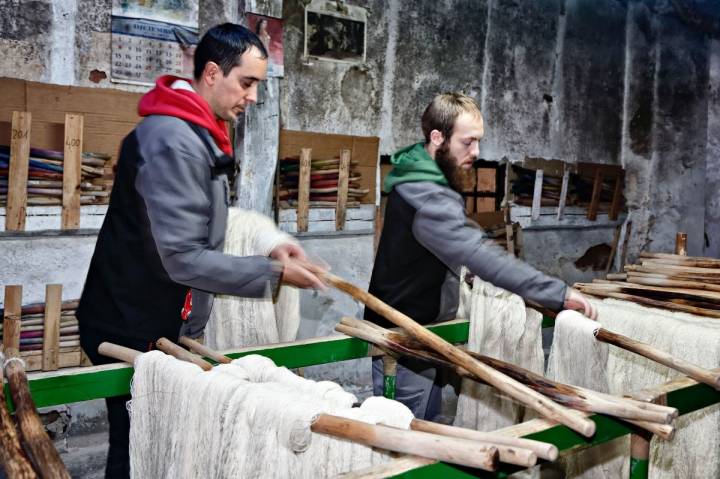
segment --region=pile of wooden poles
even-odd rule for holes
[[[61,205],[63,189],[63,152],[59,151],[35,148],[30,148],[30,154],[27,184],[27,204],[32,206],[49,205]],[[85,205],[94,204],[108,204],[113,180],[113,172],[110,156],[97,153],[83,152],[81,168],[81,204]],[[6,206],[9,183],[9,169],[10,151],[9,147],[0,145],[0,206]]]
[[[19,352],[39,351],[43,349],[43,341],[45,330],[45,324],[46,303],[34,303],[22,306],[20,319]],[[80,345],[78,323],[75,313],[79,300],[68,300],[61,303],[61,309],[59,327],[59,347],[61,352],[75,351]],[[3,339],[4,328],[0,324],[0,339]],[[0,316],[4,316],[4,309],[0,308]]]
[[[634,302],[642,305],[706,316],[720,318],[720,259],[683,256],[685,255],[642,252],[639,264],[625,265],[625,273],[607,275],[608,280],[595,280],[591,283],[579,283],[574,286],[586,294],[602,298],[615,298]]]
[[[4,389],[0,389],[0,465],[9,479],[69,479],[70,477],[53,443],[47,434],[37,412],[29,390],[24,364],[20,358],[10,358],[6,360],[4,355],[0,352],[0,384],[4,383],[2,377],[3,370],[7,378],[9,390],[16,409],[15,416],[17,421],[13,420],[7,406]]]

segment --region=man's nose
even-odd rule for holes
[[[258,99],[258,84],[253,84],[248,91],[246,98],[246,101],[253,103],[256,103]]]
[[[474,141],[473,144],[471,151],[472,156],[476,158],[480,157],[479,156],[479,143],[478,141]]]

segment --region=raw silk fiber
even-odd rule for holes
[[[362,445],[311,432],[310,425],[319,414],[328,413],[376,424],[380,423],[408,429],[413,415],[402,404],[382,398],[370,398],[359,408],[351,408],[357,398],[334,383],[313,381],[298,377],[264,357],[251,355],[220,366],[206,373],[193,364],[180,361],[159,351],[151,351],[136,358],[132,386],[130,446],[131,472],[133,478],[171,478],[175,479],[216,478],[309,478],[332,477],[345,472],[387,462],[392,456]]]
[[[533,309],[526,308],[521,297],[483,281],[476,277],[471,292],[465,282],[461,282],[461,306],[459,310],[469,314],[470,324],[469,341],[468,346],[470,350],[516,364],[539,374],[543,373],[544,360],[541,335],[542,315]],[[484,431],[490,431],[524,421],[525,408],[500,393],[494,388],[469,380],[463,380],[454,425]]]
[[[657,386],[682,375],[677,372],[640,356],[604,343],[572,344],[579,330],[570,323],[556,323],[554,340],[548,367],[548,377],[563,382],[576,384],[619,395]],[[707,368],[720,367],[720,320],[641,306],[630,302],[611,299],[593,300],[599,310],[599,323],[606,329],[652,345],[675,356]],[[716,479],[720,477],[720,405],[715,405],[680,417],[675,421],[676,437],[668,443],[654,438],[651,443],[649,474],[650,479]],[[564,460],[568,477],[599,478],[627,477],[629,458],[629,441],[625,439],[608,448],[594,448]]]
[[[299,310],[299,293],[296,288],[282,285],[275,304],[269,296],[265,298],[243,298],[225,295],[216,295],[213,307],[205,332],[205,342],[211,348],[219,350],[248,346],[292,341],[296,339],[300,319]],[[280,231],[271,219],[257,212],[233,207],[229,209],[224,253],[240,256],[260,255],[267,256],[278,245],[295,241],[292,237]]]

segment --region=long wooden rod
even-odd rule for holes
[[[0,367],[0,466],[8,479],[34,479],[38,477],[34,470],[21,445],[15,428],[15,424],[8,410],[3,387],[3,371]],[[0,364],[4,363],[5,357],[0,351]]]
[[[328,283],[359,301],[394,324],[403,328],[412,336],[454,363],[516,400],[536,411],[541,415],[565,425],[571,429],[586,437],[591,437],[595,431],[595,423],[574,411],[560,405],[513,379],[480,362],[471,356],[422,326],[406,315],[384,303],[374,296],[352,284],[330,273],[324,273],[323,277]]]
[[[598,340],[624,349],[645,357],[684,374],[697,381],[708,385],[716,389],[720,390],[720,374],[673,356],[648,344],[633,339],[607,330],[603,328],[599,328],[595,335]]]
[[[219,363],[224,364],[231,363],[232,359],[209,348],[197,341],[186,336],[182,336],[179,340],[180,344],[189,348],[194,353],[210,358]]]
[[[496,469],[499,453],[497,447],[469,440],[415,431],[411,431],[379,425],[374,425],[354,420],[321,413],[311,426],[313,432],[326,434],[394,452],[411,454],[461,465],[492,471]],[[104,342],[97,348],[100,354],[127,362],[133,362],[140,352],[110,343]],[[169,354],[184,361],[181,357],[174,356],[173,352],[177,353],[176,348],[168,348]]]
[[[11,358],[4,361],[4,369],[9,385],[12,398],[16,408],[16,416],[21,439],[30,456],[35,468],[43,479],[71,479],[53,443],[48,436],[37,412],[29,390],[24,363],[20,358]]]
[[[602,413],[615,416],[655,434],[663,439],[671,439],[674,435],[674,426],[631,418],[644,417],[647,409],[653,412],[653,416],[664,420],[668,417],[675,417],[678,411],[674,408],[660,407],[655,408],[648,404],[644,409],[623,398],[619,398],[555,382],[514,365],[473,353],[472,355],[482,361],[489,359],[504,367],[520,380],[528,380],[528,386],[547,394],[559,402],[582,411]],[[371,342],[381,348],[408,355],[446,367],[453,369],[462,377],[468,377],[475,380],[479,379],[463,368],[454,365],[435,353],[413,348],[413,344],[407,345],[407,338],[398,333],[388,331],[388,337],[383,337],[376,330],[355,328],[345,323],[348,318],[343,318],[341,323],[336,327],[337,331]]]
[[[208,371],[212,369],[213,365],[200,357],[188,351],[164,337],[156,340],[156,346],[160,351],[173,356],[181,360],[193,363],[201,368],[205,371]]]

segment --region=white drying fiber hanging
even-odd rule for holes
[[[216,295],[208,324],[205,329],[205,342],[211,348],[219,350],[248,346],[293,341],[296,337],[300,321],[299,306],[299,291],[295,288],[283,284],[274,305],[271,298],[243,298],[225,295]],[[228,210],[227,226],[224,253],[237,256],[249,256],[253,255],[268,256],[273,249],[282,243],[297,243],[292,237],[278,229],[271,219],[257,212],[233,207]]]
[[[507,361],[542,375],[544,362],[541,337],[542,315],[533,309],[525,307],[522,298],[475,277],[472,292],[461,292],[461,297],[469,298],[469,304],[465,303],[465,310],[469,312],[470,326],[468,347],[472,351]],[[463,380],[454,425],[487,432],[521,422],[525,415],[525,408],[491,387],[469,380]],[[469,289],[463,280],[460,288]]]
[[[402,404],[383,399],[355,408],[350,407],[357,399],[339,388],[297,377],[290,379],[288,369],[278,367],[265,358],[247,356],[230,364],[220,365],[207,372],[192,364],[183,362],[156,351],[138,356],[132,385],[131,420],[131,471],[134,478],[259,477],[279,478],[296,477],[333,477],[341,473],[382,463],[392,459],[389,454],[347,441],[310,432],[310,425],[316,416],[323,413],[334,414],[371,423],[379,423],[408,428],[412,415]],[[301,388],[299,382],[307,382]]]
[[[720,323],[717,319],[646,307],[625,301],[607,299],[592,301],[598,306],[599,322],[603,328],[649,344],[672,355],[707,368],[720,367]],[[676,419],[676,434],[672,441],[651,440],[649,478],[654,479],[687,478],[720,478],[720,405],[714,405]],[[613,346],[606,346],[608,350],[605,377],[588,377],[591,388],[600,390],[606,384],[609,393],[619,395],[657,386],[681,375],[680,373],[640,356]],[[558,363],[553,371],[548,370],[548,376],[558,381],[567,382],[578,374],[575,370],[589,352],[572,346],[570,351],[560,353],[569,359],[565,362]],[[622,477],[628,462],[629,451],[626,447],[616,459],[623,469],[617,469],[600,477]],[[599,477],[580,472],[593,465],[589,460],[574,463],[575,477]],[[556,325],[553,351],[559,336],[568,334]],[[609,471],[609,460],[604,468]],[[571,347],[566,342],[564,348]]]

